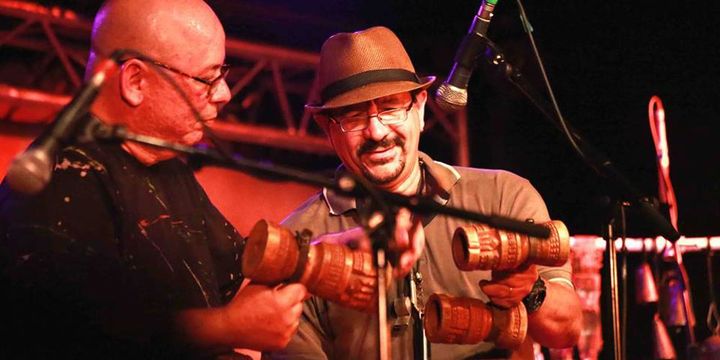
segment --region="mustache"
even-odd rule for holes
[[[397,137],[391,138],[386,137],[379,141],[377,141],[370,139],[366,141],[358,148],[357,155],[359,156],[366,153],[374,151],[379,148],[386,148],[394,146],[403,147],[406,142],[402,139]]]

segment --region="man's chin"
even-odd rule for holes
[[[197,130],[199,131],[194,131],[182,137],[181,142],[184,145],[189,146],[193,146],[199,143],[202,139],[204,135],[203,131],[201,130]]]
[[[398,164],[388,163],[389,164],[378,165],[367,167],[363,167],[363,173],[366,178],[373,183],[380,186],[391,183],[398,178],[402,171],[402,166]]]

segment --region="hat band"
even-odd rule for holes
[[[378,70],[371,70],[359,73],[332,83],[325,87],[321,92],[321,99],[323,104],[336,96],[365,85],[378,82],[401,81],[408,81],[415,82],[419,84],[420,80],[416,74],[410,71],[402,69],[382,69]]]

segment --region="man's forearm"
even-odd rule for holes
[[[546,281],[546,296],[542,306],[535,312],[529,315],[528,320],[528,334],[536,341],[544,346],[554,348],[565,348],[573,346],[577,341],[580,333],[582,321],[582,313],[579,299],[573,289],[563,284]]]
[[[229,348],[242,344],[236,344],[232,337],[232,333],[228,328],[226,324],[227,320],[222,308],[199,308],[197,309],[189,309],[183,310],[176,315],[175,320],[175,329],[181,340],[191,347],[202,349]]]

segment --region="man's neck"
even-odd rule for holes
[[[161,161],[167,160],[176,156],[176,154],[169,150],[162,150],[141,144],[136,143],[129,141],[127,141],[122,144],[123,149],[134,157],[140,162],[146,166],[151,166]]]
[[[408,177],[404,180],[395,185],[392,184],[388,186],[380,186],[385,190],[394,193],[407,196],[413,196],[417,194],[419,189],[421,185],[422,174],[419,162],[416,162],[413,166],[412,170]]]

